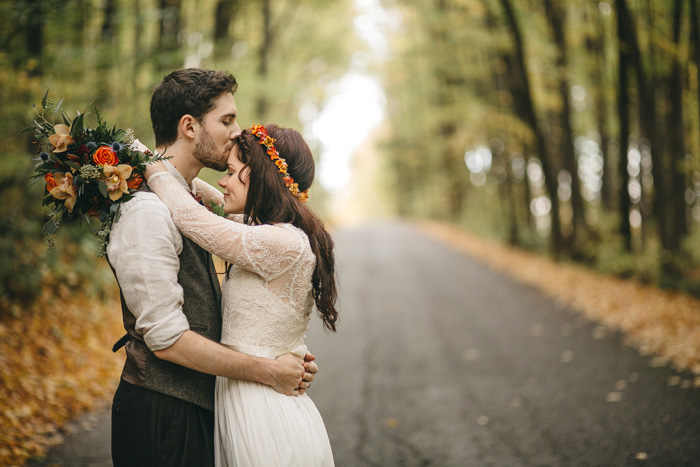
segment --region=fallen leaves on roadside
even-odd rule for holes
[[[426,234],[493,267],[520,281],[535,287],[552,298],[568,305],[589,319],[624,333],[627,343],[636,348],[644,355],[655,356],[664,363],[671,362],[677,370],[689,370],[700,375],[700,300],[681,293],[661,290],[654,286],[603,275],[581,266],[565,263],[559,263],[539,255],[492,241],[486,240],[455,226],[434,222],[421,222],[416,224]]]
[[[30,310],[25,310],[20,317],[5,317],[0,323],[0,419],[0,465],[22,465],[28,458],[43,455],[47,447],[61,441],[60,428],[68,421],[85,412],[107,403],[117,385],[124,356],[111,353],[111,346],[123,333],[119,302],[115,298],[101,304],[97,299],[64,293],[43,295]],[[112,297],[120,296],[115,289]]]

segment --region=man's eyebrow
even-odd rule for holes
[[[223,118],[233,118],[235,119],[237,115],[236,113],[228,113],[223,116]]]

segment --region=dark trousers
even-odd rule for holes
[[[112,409],[112,459],[115,467],[152,466],[214,466],[214,416],[212,412],[185,401],[133,385],[122,380],[115,394]]]

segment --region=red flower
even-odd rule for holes
[[[141,184],[143,180],[143,176],[137,174],[128,179],[127,181],[127,185],[129,189],[138,189]]]
[[[116,153],[111,147],[107,146],[100,146],[94,154],[93,157],[94,162],[98,165],[108,165],[115,166],[120,161],[117,157]]]
[[[44,177],[46,181],[46,190],[50,192],[52,190],[56,188],[57,184],[55,181],[54,176],[52,173],[48,173],[44,175]]]

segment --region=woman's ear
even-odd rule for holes
[[[196,132],[196,127],[198,124],[197,120],[192,116],[188,114],[184,114],[181,118],[178,125],[178,133],[182,134],[186,139],[194,139]]]

